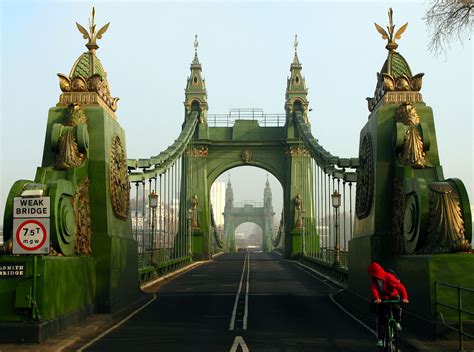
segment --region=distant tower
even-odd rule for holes
[[[272,242],[271,242],[273,227],[274,216],[275,214],[273,210],[272,199],[272,193],[268,179],[268,174],[267,179],[265,184],[263,201],[264,203],[264,211],[265,223],[263,231],[262,246],[262,250],[265,252],[270,252],[272,249]]]
[[[231,182],[229,177],[225,194],[224,220],[225,252],[236,252],[235,237],[235,229],[230,219],[233,208],[234,198],[232,186]]]

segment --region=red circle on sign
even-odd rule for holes
[[[40,248],[44,245],[45,242],[47,237],[46,233],[46,229],[43,224],[38,221],[34,220],[27,220],[19,225],[16,234],[16,239],[17,243],[21,248],[25,250],[32,251],[36,250]],[[26,225],[30,224],[31,223],[38,225],[43,232],[43,237],[41,241],[37,246],[33,247],[28,247],[24,245],[23,244],[20,239],[21,229]]]

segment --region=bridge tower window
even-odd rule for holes
[[[191,111],[194,112],[194,111],[198,112],[198,117],[200,116],[201,112],[201,106],[199,102],[200,101],[194,100],[193,100],[191,104]]]
[[[293,109],[296,113],[296,111],[300,111],[303,112],[303,108],[302,104],[300,100],[296,100],[293,105]]]

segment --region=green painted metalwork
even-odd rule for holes
[[[196,49],[186,87],[184,123],[180,134],[171,146],[156,156],[135,160],[126,160],[125,133],[116,118],[117,98],[111,98],[105,71],[96,55],[96,40],[106,31],[108,24],[96,33],[92,18],[91,33],[78,26],[85,38],[89,38],[88,51],[78,58],[69,76],[59,75],[62,93],[58,105],[49,110],[42,162],[33,180],[19,180],[12,186],[6,203],[4,221],[4,242],[0,263],[12,263],[26,266],[23,277],[0,280],[0,321],[38,325],[41,320],[54,321],[76,312],[115,312],[134,300],[139,285],[197,260],[206,259],[224,247],[230,251],[235,250],[234,230],[239,223],[250,220],[264,228],[263,250],[268,251],[278,245],[285,258],[299,258],[346,282],[351,290],[361,297],[368,296],[366,267],[374,259],[396,270],[410,289],[412,318],[417,327],[431,331],[437,318],[435,281],[465,287],[471,284],[470,274],[474,271],[474,258],[468,253],[472,239],[472,223],[469,198],[461,180],[444,178],[439,158],[433,112],[423,101],[420,94],[423,74],[413,75],[407,61],[397,52],[390,26],[389,53],[379,75],[374,97],[368,99],[370,114],[367,124],[361,129],[359,158],[340,158],[325,150],[312,135],[308,115],[307,87],[297,53],[297,39],[286,90],[284,124],[279,114],[271,115],[245,110],[234,119],[230,113],[222,122],[217,115],[208,115],[207,91]],[[231,189],[226,197],[226,239],[220,238],[215,228],[209,194],[212,183],[223,173],[238,166],[253,166],[266,170],[277,178],[283,189],[283,212],[277,239],[272,239],[273,211],[269,189],[265,189],[264,208],[234,207]],[[32,193],[51,197],[51,251],[43,255],[18,256],[10,254],[13,235],[13,199]],[[447,294],[444,301],[453,306],[455,298]],[[357,185],[356,197],[351,187]]]
[[[6,254],[0,255],[0,263],[24,263],[26,275],[18,279],[0,280],[1,303],[0,308],[0,319],[4,322],[25,322],[24,331],[39,331],[35,338],[39,340],[57,329],[57,324],[52,322],[74,316],[83,316],[93,311],[107,313],[115,312],[130,304],[138,297],[137,246],[130,233],[128,186],[126,162],[125,134],[118,122],[114,110],[117,99],[111,98],[103,67],[95,54],[95,48],[87,53],[82,54],[75,64],[70,77],[60,75],[60,87],[63,93],[57,106],[50,109],[47,120],[42,164],[38,167],[34,181],[19,180],[11,188],[5,208],[4,229],[5,251],[10,251],[10,244],[13,238],[13,198],[29,194],[49,196],[51,201],[50,240],[49,252],[44,255],[17,255]],[[31,296],[26,300],[21,297],[26,292]],[[46,324],[38,325],[43,320]]]
[[[471,287],[474,268],[474,258],[471,253],[472,223],[469,201],[463,183],[458,179],[444,179],[438,151],[433,110],[423,102],[420,94],[422,74],[413,76],[405,59],[395,51],[396,47],[387,47],[389,54],[379,75],[374,97],[368,99],[370,113],[367,124],[361,129],[360,140],[357,198],[354,237],[349,244],[349,272],[348,281],[350,290],[361,296],[368,297],[367,286],[367,266],[374,260],[397,271],[409,290],[411,304],[406,308],[413,314],[407,315],[408,325],[419,330],[423,335],[432,337],[437,334],[437,326],[435,282],[443,282],[458,286]],[[455,305],[455,297],[447,297],[446,304]]]
[[[244,202],[243,206],[236,206],[233,201],[233,192],[230,179],[227,184],[226,193],[226,201],[224,211],[224,234],[226,242],[225,250],[229,252],[236,252],[235,235],[235,229],[241,224],[248,222],[257,224],[262,230],[262,243],[261,247],[264,252],[269,252],[273,249],[272,245],[273,231],[273,218],[275,214],[273,210],[271,188],[267,179],[264,191],[264,200],[260,207],[259,204],[253,204]]]

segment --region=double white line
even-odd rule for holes
[[[246,256],[245,256],[243,268],[239,286],[236,296],[232,315],[229,328],[230,331],[234,330],[236,317],[237,313],[238,304],[242,289],[243,282],[245,271],[247,271],[246,282],[245,304],[243,320],[242,328],[245,330],[247,329],[248,309],[249,284],[250,262],[250,252],[247,252]]]

